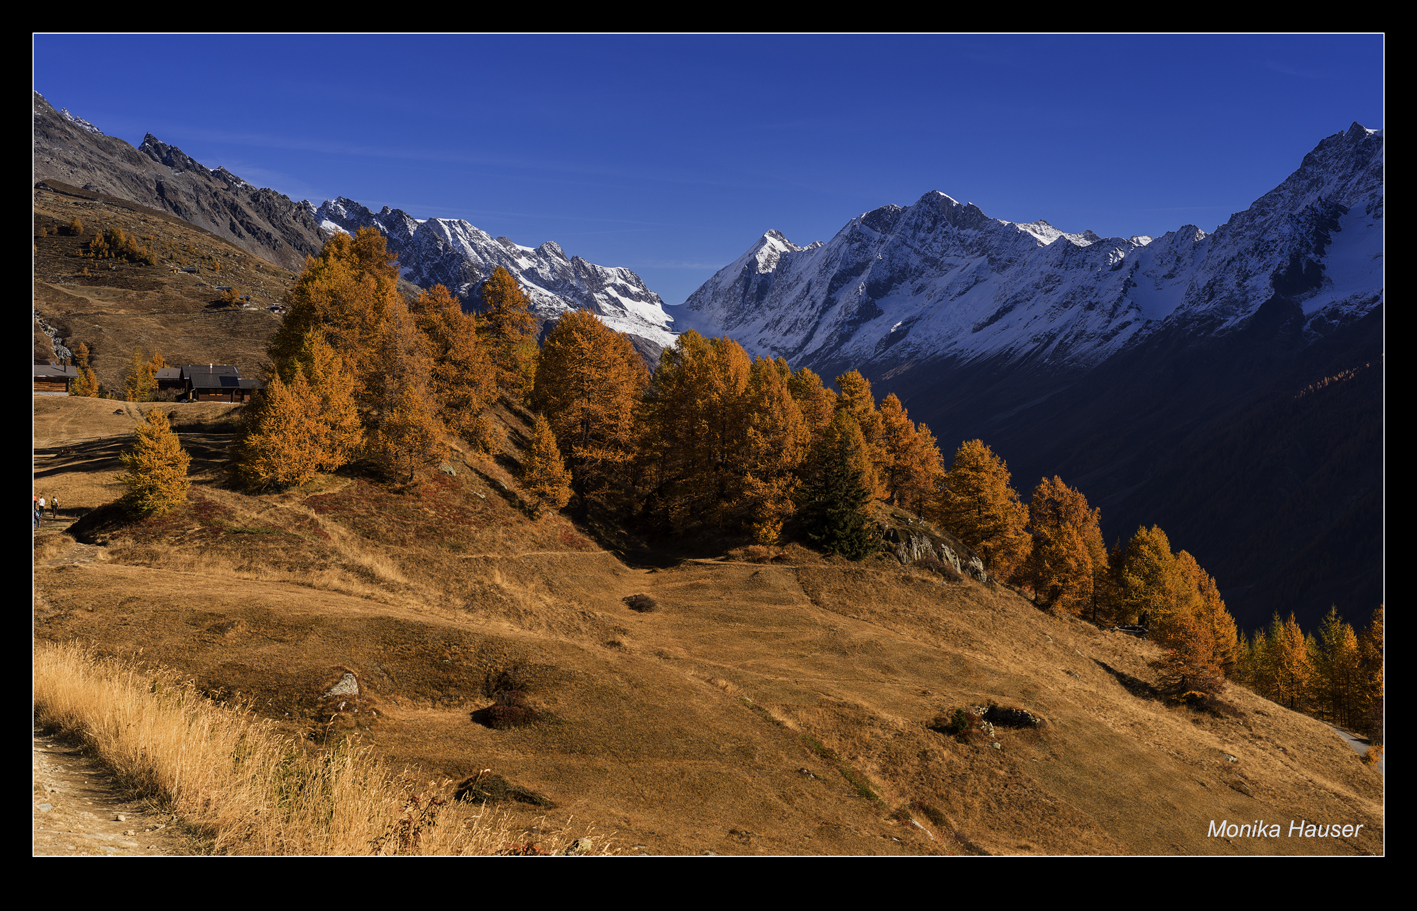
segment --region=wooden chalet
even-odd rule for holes
[[[186,384],[180,368],[174,367],[164,367],[156,371],[155,377],[159,391],[172,389],[185,390]]]
[[[242,379],[235,365],[186,365],[182,369],[186,401],[249,402],[261,385],[254,379]]]
[[[52,394],[65,395],[69,394],[72,381],[78,378],[78,369],[73,366],[58,366],[50,364],[35,364],[33,376],[33,393],[38,394]]]

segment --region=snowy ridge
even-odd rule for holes
[[[866,365],[949,356],[963,361],[1001,355],[1081,368],[1096,365],[1132,341],[1169,325],[1184,323],[1206,333],[1228,332],[1276,294],[1302,304],[1309,334],[1362,315],[1382,300],[1382,133],[1356,125],[1322,141],[1289,178],[1209,236],[1190,224],[1160,237],[1102,238],[1090,231],[1068,233],[1044,221],[1013,223],[988,217],[975,206],[932,191],[909,207],[885,206],[854,218],[828,242],[799,247],[772,230],[697,290],[685,303],[683,324],[734,337],[755,355],[784,356],[795,363],[834,360]]]
[[[72,114],[65,108],[61,108],[59,113],[64,118],[77,127],[88,132],[99,135],[104,135],[101,130],[91,123]]]
[[[559,245],[550,240],[535,248],[518,244],[505,237],[494,237],[462,219],[416,219],[401,210],[385,207],[377,214],[358,203],[343,197],[323,203],[316,211],[316,219],[326,229],[353,233],[363,227],[375,227],[385,235],[389,249],[398,254],[402,277],[424,288],[441,283],[466,302],[476,299],[479,288],[497,266],[504,267],[518,279],[531,299],[533,311],[541,318],[553,319],[573,308],[597,314],[607,326],[625,334],[639,337],[663,348],[673,343],[672,321],[659,298],[629,268],[597,266],[579,257],[568,257]]]

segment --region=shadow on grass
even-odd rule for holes
[[[1095,663],[1115,678],[1128,692],[1137,697],[1157,701],[1162,701],[1163,695],[1156,687],[1149,683],[1112,667],[1103,661],[1094,659]]]

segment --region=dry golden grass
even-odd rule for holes
[[[391,490],[350,474],[278,496],[249,497],[210,483],[198,485],[189,508],[161,521],[103,527],[106,559],[78,564],[36,557],[36,634],[41,643],[100,642],[105,654],[161,662],[213,699],[242,702],[286,737],[333,746],[353,737],[386,767],[415,769],[418,780],[462,781],[486,771],[553,800],[552,808],[506,805],[507,823],[543,844],[573,840],[584,819],[632,851],[665,854],[1232,854],[1381,853],[1382,779],[1324,726],[1232,686],[1227,695],[1242,715],[1224,719],[1166,705],[1149,694],[1154,646],[1071,618],[1048,616],[1006,588],[944,578],[882,558],[856,563],[824,558],[796,545],[655,569],[627,565],[558,515],[532,521],[521,511],[499,451],[484,462],[470,456],[418,487]],[[1046,717],[1042,730],[1000,730],[995,738],[963,743],[928,728],[931,718],[992,700]],[[1209,822],[1292,819],[1365,825],[1355,839],[1211,839]],[[495,731],[475,719],[494,702],[491,682],[509,673],[524,681],[526,704],[545,720],[528,727]],[[346,669],[354,672],[378,715],[332,711],[320,697]],[[639,614],[624,602],[635,594],[654,599],[656,610]],[[86,470],[77,463],[50,475],[58,484]]]
[[[327,751],[311,752],[247,711],[215,705],[171,674],[98,657],[81,646],[41,644],[34,655],[35,719],[46,727],[81,737],[128,788],[159,802],[204,836],[212,853],[272,855],[465,854],[504,854],[507,845],[527,843],[525,834],[448,805],[451,782],[426,784],[421,791],[411,788],[411,779],[395,777],[366,749],[343,740]]]

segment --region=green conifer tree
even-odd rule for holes
[[[860,430],[851,414],[843,409],[838,411],[827,431],[815,448],[808,462],[802,487],[802,502],[798,515],[807,537],[827,552],[859,560],[874,551],[876,546],[864,508],[872,497],[865,483],[870,456]]]

